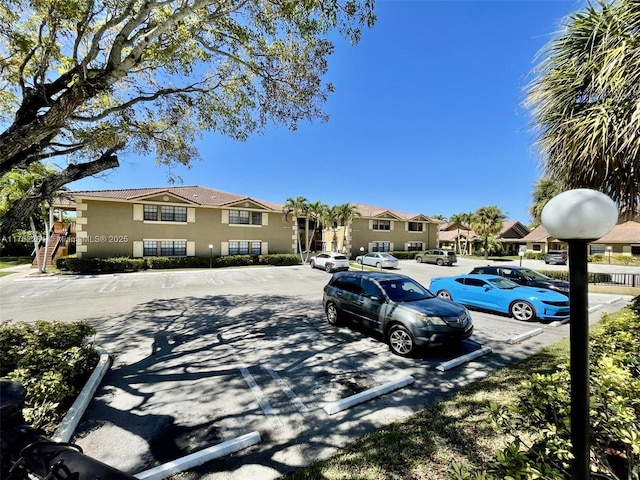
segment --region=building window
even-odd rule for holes
[[[161,256],[186,256],[186,241],[161,241]]]
[[[261,241],[229,241],[229,255],[261,255]]]
[[[229,210],[229,224],[254,225],[262,225],[262,212],[254,212],[234,210]]]
[[[605,245],[601,244],[593,244],[595,245],[590,245],[590,254],[593,255],[604,255],[605,253]]]
[[[187,222],[187,207],[169,206],[161,206],[161,221],[178,222]]]
[[[634,256],[640,256],[640,245],[631,245],[631,255]]]
[[[407,250],[410,251],[422,251],[423,249],[423,243],[421,242],[409,242],[407,246]]]
[[[373,223],[373,230],[382,230],[389,231],[390,229],[391,221],[389,220],[375,220],[374,218]]]
[[[413,232],[423,232],[423,223],[421,222],[409,222],[408,227],[408,231]]]
[[[144,215],[144,220],[147,221],[157,221],[158,217],[158,212],[157,205],[149,205],[145,204],[143,207]]]
[[[371,251],[374,252],[389,252],[390,250],[390,242],[373,242],[371,245]]]
[[[533,244],[532,246],[532,250],[535,252],[541,252],[542,250],[542,245],[540,244]]]
[[[148,241],[146,239],[143,243],[143,256],[157,256],[158,252],[157,247],[158,249],[157,241]]]

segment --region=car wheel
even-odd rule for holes
[[[438,266],[442,266],[444,262],[443,261],[442,259],[437,259],[436,263]]]
[[[311,268],[315,268],[315,262],[312,260],[310,263]]]
[[[363,263],[362,262],[362,259],[356,259],[356,263],[359,264]]]
[[[341,320],[341,316],[338,308],[335,303],[329,302],[326,306],[325,312],[328,323],[335,326],[339,325]]]
[[[405,357],[411,355],[415,349],[415,344],[412,336],[408,330],[401,325],[395,325],[391,327],[388,335],[388,339],[390,348],[393,353]]]
[[[327,273],[331,273],[332,269],[332,265],[330,264],[326,264],[325,266],[325,270]]]
[[[381,267],[381,263],[379,262],[377,263],[376,264],[376,268],[380,269]]]
[[[420,257],[416,257],[415,259],[417,263],[422,263],[422,258]]]
[[[451,296],[450,292],[449,292],[445,290],[439,290],[436,295],[441,298],[449,300],[452,300],[452,296]]]
[[[535,319],[536,313],[534,307],[529,303],[525,301],[521,300],[517,300],[512,304],[510,308],[510,312],[513,317],[518,320],[525,321],[530,321]]]

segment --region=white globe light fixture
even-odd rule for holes
[[[551,199],[544,208],[541,215],[542,224],[550,235],[568,243],[569,274],[570,334],[571,417],[571,438],[573,458],[572,479],[581,480],[590,478],[589,403],[589,359],[588,340],[589,336],[587,251],[588,243],[605,235],[617,224],[618,214],[615,203],[606,195],[598,191],[587,189],[577,189],[564,192]]]
[[[561,240],[573,240],[580,239],[593,241],[607,234],[617,224],[618,214],[616,205],[608,196],[600,192],[588,189],[575,189],[560,194],[551,199],[544,208],[541,215],[542,223],[549,234]]]

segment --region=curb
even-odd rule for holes
[[[141,480],[161,480],[189,469],[203,464],[209,461],[229,454],[259,443],[261,440],[259,432],[255,431],[211,447],[209,447],[189,455],[142,472],[135,474],[134,477]]]
[[[492,349],[488,347],[485,347],[480,349],[446,362],[440,364],[435,368],[440,371],[445,371],[463,364],[474,359],[487,354],[492,353]]]
[[[69,441],[75,430],[80,420],[99,385],[110,366],[111,362],[108,353],[101,347],[96,347],[96,351],[100,354],[99,362],[79,395],[52,436],[53,441],[65,443]]]
[[[411,376],[407,376],[397,380],[372,388],[326,405],[324,409],[327,414],[331,415],[384,394],[411,384],[416,380]]]
[[[543,333],[543,329],[541,328],[537,328],[525,333],[507,339],[506,343],[510,344],[514,344],[524,340]]]

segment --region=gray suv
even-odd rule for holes
[[[348,318],[366,327],[383,334],[393,353],[402,356],[410,356],[416,351],[417,347],[436,343],[457,342],[470,337],[473,331],[472,319],[467,309],[463,306],[436,296],[410,277],[394,273],[380,272],[336,272],[324,288],[323,303],[327,321],[332,325],[337,325]]]
[[[439,266],[444,265],[452,265],[457,262],[457,258],[455,252],[446,250],[438,249],[433,249],[425,251],[424,253],[418,253],[415,257],[416,262],[421,263],[430,263],[435,264]]]

